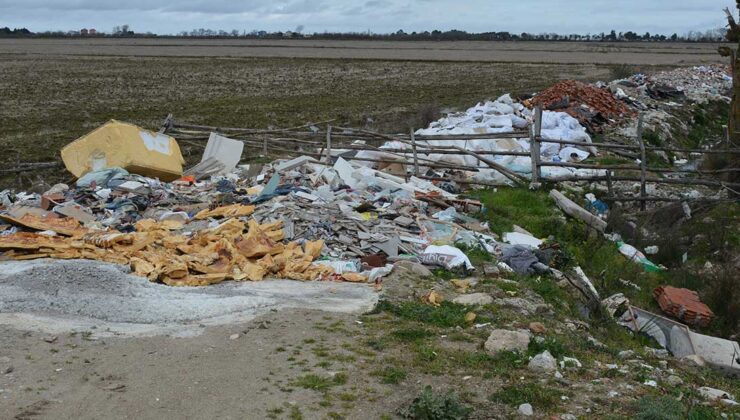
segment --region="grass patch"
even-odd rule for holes
[[[535,292],[541,296],[546,302],[558,307],[564,306],[567,301],[568,297],[564,289],[561,288],[552,278],[546,277],[520,276],[516,276],[518,281],[522,284],[525,284]]]
[[[465,253],[475,267],[482,267],[484,263],[495,261],[493,257],[490,253],[480,246],[472,247],[466,245],[462,243],[456,243],[455,246]]]
[[[555,338],[549,337],[540,343],[535,340],[531,340],[528,346],[528,354],[533,356],[541,353],[547,350],[557,359],[568,354],[568,349],[560,342]]]
[[[343,373],[338,373],[331,377],[326,377],[314,374],[308,374],[299,378],[292,383],[295,386],[320,391],[325,391],[332,387],[345,384],[347,381],[347,375]]]
[[[687,417],[685,408],[682,403],[671,397],[665,396],[659,397],[646,397],[640,400],[637,404],[637,412],[635,416],[635,420],[681,420]]]
[[[527,384],[508,385],[504,387],[490,396],[492,401],[515,406],[526,403],[530,403],[533,407],[545,410],[552,408],[557,404],[562,393],[558,390],[533,383],[525,383]]]
[[[713,101],[705,104],[697,104],[693,112],[692,119],[692,123],[684,145],[693,148],[697,148],[710,142],[715,141],[723,136],[723,124],[727,124],[727,118],[729,111],[729,105],[721,101]]]
[[[627,64],[615,64],[609,66],[610,75],[612,80],[617,80],[626,79],[630,77],[638,72],[637,68],[631,65]]]
[[[464,320],[468,310],[465,306],[456,304],[449,302],[444,302],[438,307],[417,302],[406,302],[395,304],[383,299],[376,307],[376,312],[388,312],[402,319],[414,321],[439,327],[446,328],[459,326],[463,327],[469,324]]]
[[[382,383],[387,384],[397,384],[407,378],[407,372],[403,369],[390,366],[384,368],[373,373],[376,376],[380,377]]]
[[[595,159],[594,158],[594,162],[601,165],[611,165],[630,164],[634,164],[634,162],[624,158],[618,156],[608,155],[606,156],[601,156]]]
[[[396,339],[403,342],[417,342],[422,341],[427,338],[433,336],[433,333],[425,329],[421,328],[401,328],[391,332],[391,335]]]
[[[476,194],[477,198],[483,203],[485,210],[478,216],[488,222],[491,230],[499,234],[511,231],[515,223],[538,237],[545,237],[556,232],[563,223],[556,211],[553,201],[549,197],[547,192],[543,190],[533,191],[521,188],[500,188],[496,190],[485,190]]]

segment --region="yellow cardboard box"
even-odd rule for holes
[[[175,139],[169,136],[146,130],[132,124],[111,120],[102,126],[72,142],[61,150],[61,157],[67,169],[78,178],[91,171],[117,166],[123,168],[132,173],[159,179],[163,181],[172,181],[182,176],[184,160],[178,144]]]

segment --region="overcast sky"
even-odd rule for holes
[[[725,25],[722,8],[735,5],[732,0],[0,0],[0,26],[25,27],[35,31],[93,28],[109,33],[115,25],[129,24],[136,32],[171,34],[194,28],[283,31],[304,27],[304,32],[345,31],[385,33],[402,29],[408,32],[438,29],[442,30],[457,29],[473,32],[498,31],[522,32],[597,33],[608,30],[683,34],[690,30],[705,30]]]

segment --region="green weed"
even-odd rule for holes
[[[409,407],[400,413],[403,417],[418,420],[463,420],[468,418],[473,410],[459,401],[459,397],[453,393],[449,393],[442,395],[437,394],[432,391],[431,387],[427,386],[418,397],[414,399]]]
[[[444,328],[460,326],[466,326],[465,316],[469,310],[464,306],[448,302],[444,302],[438,307],[417,302],[404,302],[397,304],[384,300],[376,306],[376,311],[383,312],[388,312],[403,319],[409,320]]]
[[[347,375],[343,373],[338,373],[331,377],[325,377],[314,374],[308,374],[299,378],[292,383],[292,385],[308,389],[320,391],[324,391],[332,387],[345,384],[347,381]]]
[[[548,409],[554,407],[563,393],[555,389],[547,387],[534,383],[524,383],[526,384],[509,385],[505,386],[500,390],[491,395],[490,399],[495,402],[507,404],[514,406],[526,403],[530,403],[533,407],[541,409]]]
[[[407,376],[407,372],[403,369],[391,366],[388,366],[380,370],[374,372],[374,375],[381,377],[381,382],[387,384],[397,384],[404,380]]]
[[[425,329],[421,328],[401,328],[403,329],[398,329],[391,332],[391,335],[398,340],[404,342],[417,342],[422,341],[427,338],[433,336],[433,333]]]

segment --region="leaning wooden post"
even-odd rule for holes
[[[414,175],[417,176],[419,175],[419,170],[417,152],[417,147],[415,139],[415,133],[413,128],[411,128],[410,131],[410,137],[412,145],[413,154],[414,170]]]
[[[173,118],[173,114],[169,113],[163,122],[159,132],[161,134],[165,134],[171,129],[173,124],[172,122]]]
[[[328,124],[327,128],[326,143],[326,162],[327,164],[331,164],[331,157],[332,159],[331,148],[332,147],[331,140],[332,126]]]
[[[539,142],[541,134],[542,120],[542,108],[540,104],[535,108],[534,121],[534,127],[530,131],[530,156],[532,168],[531,173],[532,171],[530,187],[535,189],[539,188],[540,170],[540,149]]]
[[[612,171],[607,169],[606,174],[606,179],[608,191],[608,196],[610,199],[614,198],[614,194],[612,180]]]
[[[640,206],[642,211],[646,211],[646,203],[645,199],[647,195],[646,188],[646,172],[647,164],[646,151],[644,143],[642,136],[643,132],[643,122],[644,114],[640,114],[638,120],[637,129],[636,133],[640,148],[640,167],[641,173],[640,178],[641,182],[640,189],[640,196],[643,200],[641,202]]]
[[[264,135],[263,138],[262,151],[264,156],[266,157],[268,152],[268,142],[267,135]]]

